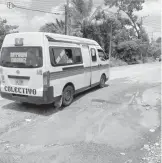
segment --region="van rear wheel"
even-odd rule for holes
[[[100,79],[100,83],[99,86],[100,88],[104,88],[105,86],[106,80],[106,76],[103,74]]]
[[[70,85],[69,85],[65,87],[63,91],[62,98],[62,105],[65,106],[69,106],[72,102],[74,98],[74,88]]]

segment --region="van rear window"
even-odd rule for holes
[[[3,47],[1,52],[0,59],[0,65],[4,67],[24,68],[36,68],[41,67],[43,66],[43,62],[42,49],[41,47]]]

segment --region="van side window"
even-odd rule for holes
[[[79,48],[72,48],[56,47],[50,47],[49,52],[50,50],[50,54],[51,64],[53,66],[61,66],[75,64],[82,63],[82,59],[81,52]]]
[[[95,62],[97,61],[96,51],[93,47],[91,50],[92,61]]]
[[[74,50],[74,54],[73,59],[74,57],[74,62],[75,64],[84,63],[82,62],[82,58],[81,49],[79,48],[75,48]]]

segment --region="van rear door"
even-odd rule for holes
[[[43,63],[43,55],[42,48],[38,46],[23,46],[17,47],[19,46],[16,46],[12,47],[2,47],[1,56],[0,58],[1,74],[2,79],[1,90],[3,92],[14,94],[17,94],[31,96],[43,96],[43,77],[41,67],[42,69]]]

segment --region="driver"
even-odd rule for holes
[[[73,63],[72,57],[71,53],[70,55],[68,51],[66,51],[66,55],[68,59],[67,58],[67,63]]]

